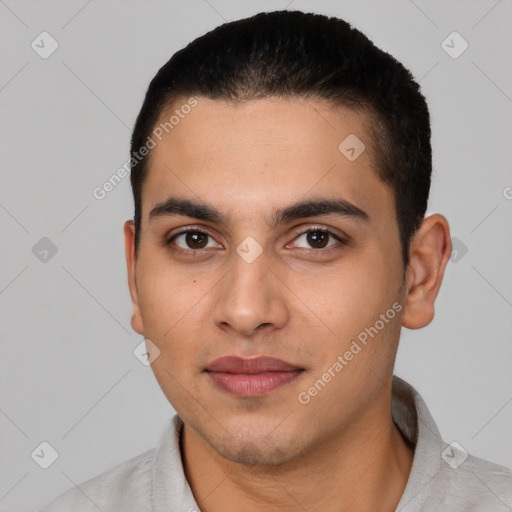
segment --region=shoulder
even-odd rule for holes
[[[464,510],[512,511],[512,471],[508,468],[474,456],[469,454],[467,459],[457,468],[446,467],[444,471],[448,485],[446,490],[445,499],[454,510],[458,510],[457,505],[464,505]]]
[[[502,512],[512,512],[512,471],[508,468],[477,457],[470,454],[457,442],[447,443],[443,440],[435,421],[418,392],[409,384],[394,375],[393,383],[392,408],[393,418],[405,439],[411,444],[415,446],[413,462],[406,488],[397,509],[401,512],[423,511],[427,512]]]
[[[112,512],[116,510],[123,510],[123,512],[150,510],[151,505],[150,500],[151,494],[153,462],[156,448],[154,448],[119,464],[99,475],[71,488],[48,505],[41,512],[90,512],[101,510],[105,512]]]

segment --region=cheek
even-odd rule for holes
[[[141,274],[141,282],[138,288],[140,313],[143,321],[145,337],[150,339],[160,349],[160,355],[151,366],[161,387],[166,389],[166,396],[171,388],[173,393],[179,393],[180,385],[189,386],[186,382],[187,375],[193,372],[199,350],[198,344],[205,343],[208,317],[207,302],[205,295],[211,287],[203,280],[185,277],[183,273],[161,266],[155,266],[151,268],[165,269],[157,272],[152,270]]]
[[[398,287],[394,270],[386,267],[383,257],[377,258],[377,249],[366,248],[366,252],[357,258],[347,258],[341,261],[339,265],[331,266],[328,273],[320,269],[297,281],[295,285],[300,297],[306,306],[305,313],[312,318],[309,324],[310,332],[318,326],[318,340],[323,340],[313,344],[315,361],[319,363],[316,369],[323,371],[331,367],[338,357],[351,349],[352,343],[359,336],[363,341],[368,341],[368,346],[361,345],[361,350],[353,348],[357,353],[350,362],[344,374],[350,373],[354,379],[361,372],[361,368],[387,361],[393,349],[393,341],[398,334],[390,316],[395,317],[395,311],[390,309],[397,299],[396,291]],[[384,326],[379,320],[387,311],[391,311]],[[377,334],[374,326],[377,321]],[[315,315],[309,314],[308,310]]]
[[[139,306],[144,323],[145,331],[161,338],[179,329],[181,323],[187,321],[187,317],[192,314],[207,291],[208,282],[204,278],[199,279],[182,267],[175,265],[170,265],[168,260],[163,256],[157,255],[151,258],[147,258],[141,262],[138,272],[137,287],[139,298]]]
[[[380,300],[386,292],[380,270],[376,265],[366,263],[364,258],[345,258],[335,265],[331,265],[328,269],[319,267],[313,272],[308,272],[306,277],[301,277],[294,286],[305,305],[318,316],[319,325],[324,324],[339,337],[351,332],[351,327],[359,325],[371,317],[378,309]]]

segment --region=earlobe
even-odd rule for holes
[[[452,247],[448,222],[442,214],[435,214],[425,219],[411,241],[409,255],[409,263],[406,273],[406,286],[404,303],[405,307],[402,322],[403,326],[412,329],[422,328],[430,323],[434,316],[434,303],[440,289],[445,269],[452,251]]]
[[[132,312],[131,323],[132,327],[138,334],[143,335],[143,324],[138,302],[138,295],[136,281],[136,267],[137,259],[135,253],[135,228],[133,220],[129,220],[124,223],[125,253],[127,269],[128,284],[132,303]]]

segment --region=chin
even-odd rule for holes
[[[284,413],[282,403],[278,408],[264,406],[260,400],[251,400],[244,400],[244,407],[232,408],[212,407],[211,412],[201,408],[196,408],[192,410],[188,407],[176,408],[177,412],[186,424],[216,453],[226,460],[247,466],[275,466],[288,463],[299,457],[308,450],[308,446],[314,443],[314,433],[300,427],[296,413],[291,415],[288,410]]]
[[[247,466],[276,466],[288,462],[294,458],[297,454],[290,452],[291,447],[279,445],[276,441],[263,438],[259,443],[257,440],[248,440],[244,441],[238,440],[228,439],[226,443],[211,445],[212,448],[222,457],[235,463]]]
[[[232,462],[248,466],[274,466],[283,464],[291,461],[300,455],[303,450],[304,440],[297,438],[299,430],[281,418],[276,418],[271,421],[231,421],[225,430],[217,425],[213,430],[203,430],[200,434],[204,441],[219,455]]]

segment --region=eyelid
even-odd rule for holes
[[[176,232],[168,235],[166,235],[166,239],[169,240],[178,235],[189,232],[197,232],[207,234],[213,237],[209,231],[207,227],[199,225],[189,225],[191,226],[187,226],[180,228],[176,228],[180,230]]]
[[[321,225],[309,225],[305,228],[303,225],[296,228],[294,232],[294,236],[296,237],[303,234],[313,231],[318,231],[328,233],[332,235],[336,238],[347,242],[349,238],[346,234],[340,231],[333,228]]]

